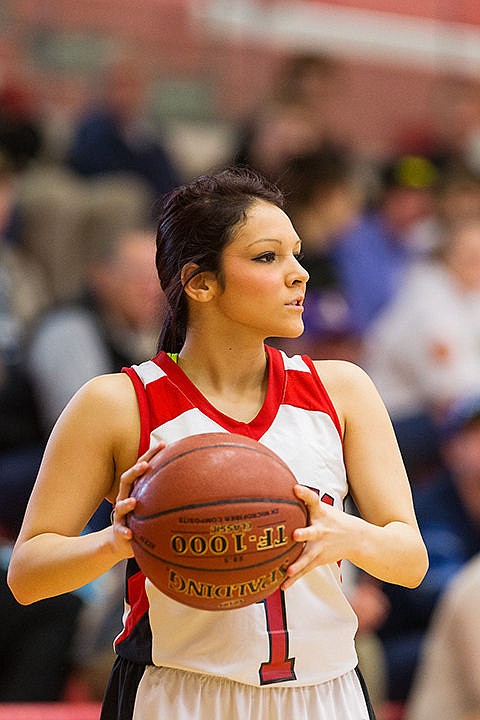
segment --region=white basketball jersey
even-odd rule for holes
[[[115,642],[117,652],[131,660],[221,676],[240,682],[259,686],[281,683],[287,685],[312,685],[336,678],[354,668],[357,663],[354,641],[357,624],[356,617],[341,588],[340,568],[335,564],[317,567],[285,592],[278,590],[264,601],[242,608],[216,612],[193,609],[167,597],[150,583],[132,559],[128,564],[124,629]],[[335,410],[311,360],[305,356],[288,357],[282,352],[266,345],[269,365],[268,392],[260,412],[250,423],[237,422],[213,407],[171,358],[162,352],[152,360],[126,369],[136,388],[141,418],[141,439],[139,455],[162,439],[169,443],[190,435],[207,432],[233,432],[254,438],[276,452],[289,466],[299,482],[316,490],[320,500],[342,509],[348,491],[339,422]]]

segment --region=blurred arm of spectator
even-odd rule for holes
[[[144,180],[155,198],[179,184],[179,173],[157,130],[153,128],[147,116],[147,80],[139,67],[133,62],[122,60],[113,63],[106,68],[101,97],[85,114],[74,131],[71,145],[67,153],[66,162],[75,171],[85,177],[112,174],[131,174]]]
[[[50,429],[67,403],[82,384],[96,375],[119,371],[121,367],[144,359],[155,351],[156,334],[161,320],[162,302],[155,273],[153,233],[141,230],[131,230],[117,236],[108,248],[100,249],[95,257],[91,259],[87,273],[85,295],[77,301],[52,310],[45,315],[32,334],[28,355],[28,363],[46,432]]]

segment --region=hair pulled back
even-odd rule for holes
[[[221,269],[221,257],[223,250],[232,237],[233,232],[246,218],[246,214],[250,206],[259,200],[266,201],[279,207],[283,207],[283,196],[280,190],[251,169],[242,167],[233,167],[211,175],[203,175],[182,186],[176,188],[162,198],[159,207],[156,260],[157,273],[168,304],[167,314],[160,334],[159,348],[168,352],[179,352],[185,340],[188,318],[188,305],[181,278],[182,270],[187,263],[193,263],[198,267],[188,278],[205,271],[219,273]]]

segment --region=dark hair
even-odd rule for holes
[[[287,162],[281,184],[285,197],[286,213],[293,214],[310,205],[320,192],[326,197],[331,191],[340,186],[353,185],[354,174],[352,164],[349,157],[343,151],[327,147],[320,147],[310,152],[293,157]]]
[[[156,263],[158,276],[168,304],[167,315],[160,334],[159,348],[168,352],[178,352],[184,343],[188,319],[188,306],[181,278],[182,268],[189,263],[197,264],[197,268],[188,280],[198,273],[210,271],[218,274],[221,270],[221,257],[223,250],[232,237],[233,230],[245,221],[248,208],[259,199],[283,208],[283,193],[256,172],[247,167],[231,167],[215,174],[201,176],[165,195],[160,202],[158,221]]]

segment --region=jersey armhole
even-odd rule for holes
[[[138,375],[132,367],[124,367],[121,371],[127,374],[132,382],[136,394],[139,411],[140,421],[140,435],[138,453],[138,458],[149,449],[150,441],[150,434],[149,430],[150,424],[148,421],[149,415],[149,407],[144,385]]]
[[[302,358],[309,368],[322,393],[322,394],[329,409],[331,418],[334,423],[343,445],[343,436],[340,421],[336,409],[325,386],[321,379],[313,361],[309,356],[303,355]]]

